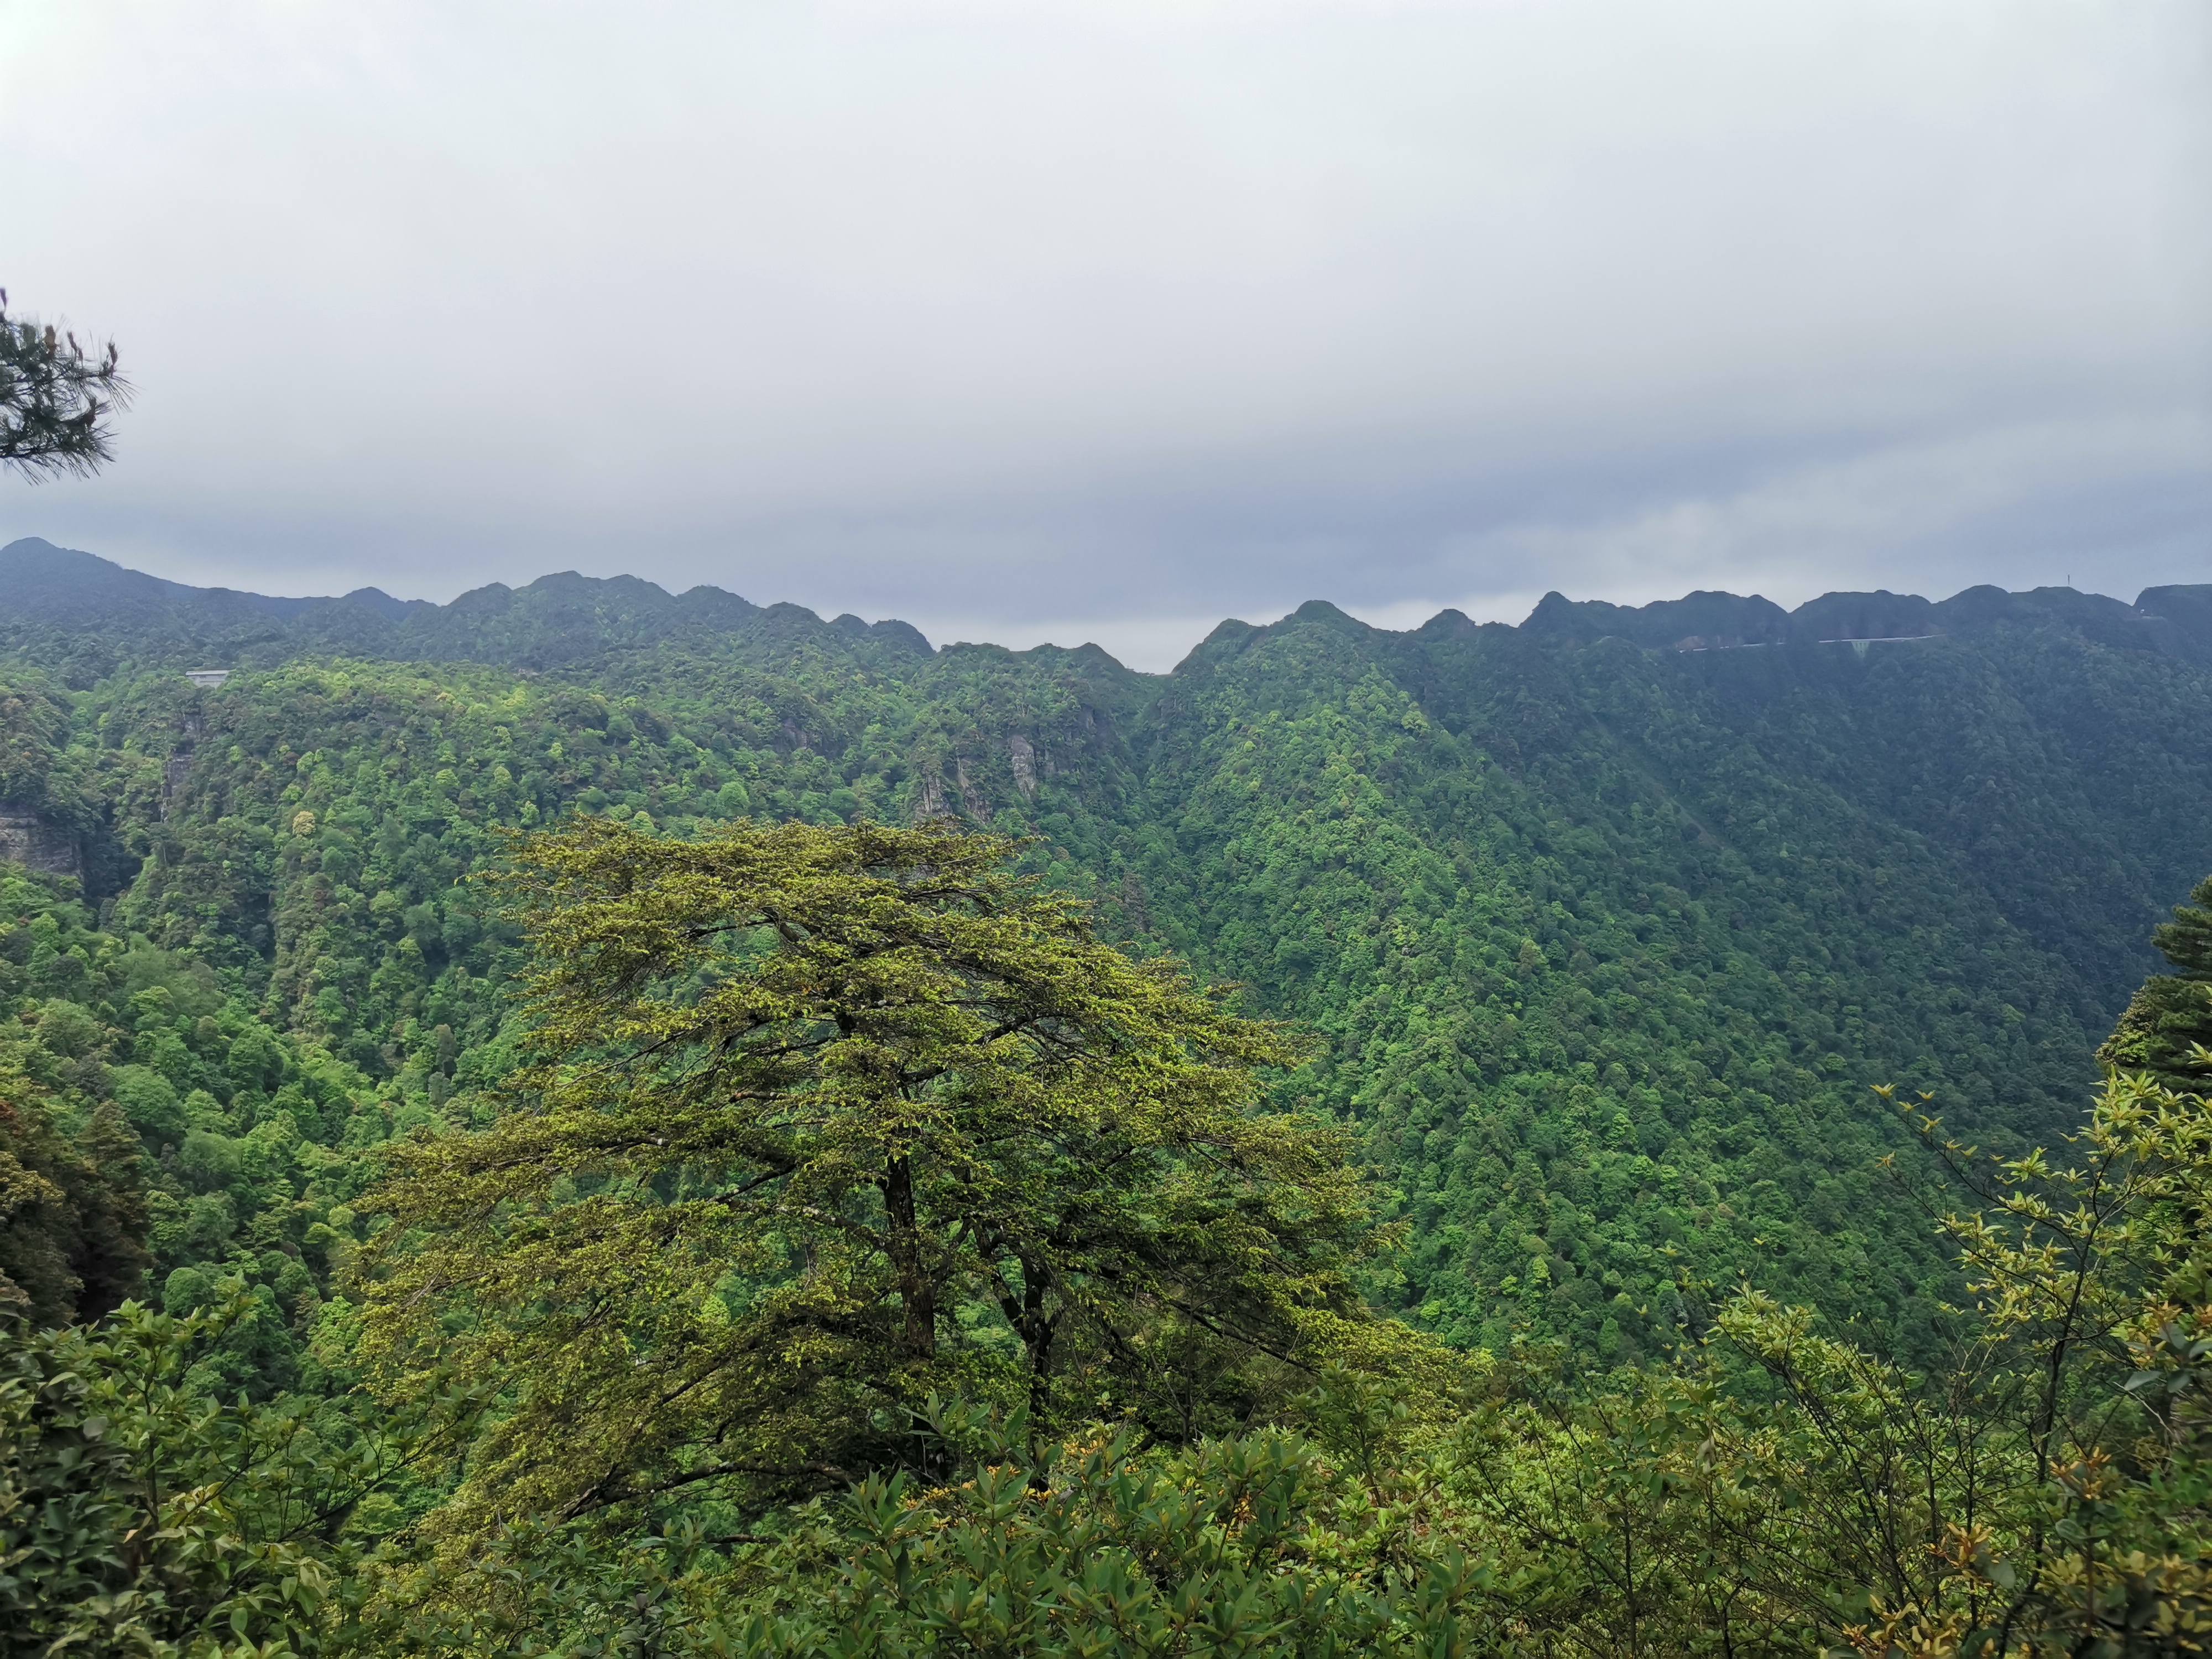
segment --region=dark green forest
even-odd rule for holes
[[[1829,596],[1796,611],[1719,593],[1630,611],[1551,597],[1518,629],[1444,615],[1398,635],[1315,602],[1267,628],[1224,622],[1170,675],[1131,672],[1099,650],[931,645],[908,627],[567,574],[430,607],[374,593],[304,601],[185,588],[31,541],[0,550],[1,1288],[14,1329],[0,1385],[0,1607],[22,1609],[10,1652],[1139,1653],[2201,1652],[2206,1641],[2200,1417],[2179,1402],[2206,1350],[2200,1236],[2209,924],[2170,915],[2212,868],[2212,588],[2154,589],[2132,605],[2068,591]],[[1224,990],[1223,1018],[1277,1023],[1288,1046],[1249,1048],[1256,1121],[1300,1126],[1362,1180],[1360,1237],[1279,1339],[1171,1319],[1135,1347],[1189,1356],[1187,1396],[1116,1382],[1115,1332],[1060,1393],[1001,1388],[1025,1289],[945,1306],[945,1371],[883,1395],[857,1467],[800,1446],[773,1481],[755,1468],[596,1506],[500,1509],[486,1445],[514,1446],[528,1388],[459,1360],[489,1313],[453,1313],[451,1354],[398,1365],[375,1311],[434,1225],[392,1183],[422,1148],[498,1143],[545,1041],[518,987],[550,947],[493,879],[540,835],[589,820],[646,847],[796,823],[836,836],[922,824],[1004,840],[1009,878],[1080,901],[1086,938]],[[1880,1486],[2011,1492],[1903,1547],[1866,1506]],[[2118,1399],[2139,1417],[2122,1474],[2073,1481],[2057,1439]],[[2015,1397],[2052,1348],[2094,1368],[2039,1418]],[[2033,1646],[2074,1595],[2109,1646]],[[2099,1289],[2052,1323],[2053,1249]],[[545,1202],[609,1202],[585,1163]],[[738,1291],[708,1278],[714,1319],[738,1317]]]

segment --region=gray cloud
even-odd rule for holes
[[[297,592],[373,583],[428,598],[566,566],[914,619],[937,636],[1100,641],[1157,666],[1227,612],[1263,617],[1316,594],[1394,623],[1445,605],[1510,616],[1547,587],[1628,599],[1727,585],[1792,601],[1831,587],[2075,580],[2112,591],[2212,575],[2212,15],[2193,0],[1640,4],[1631,0],[1024,3],[982,0],[772,6],[122,4],[0,9],[0,141],[14,158],[1,275],[19,304],[113,331],[145,391],[106,477],[0,492],[0,538],[37,532],[186,579]]]

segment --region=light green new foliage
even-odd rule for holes
[[[1287,1362],[1374,1345],[1352,1278],[1382,1243],[1340,1129],[1267,1106],[1255,1071],[1297,1058],[1279,1029],[1236,1016],[1168,960],[1139,961],[1092,938],[1085,905],[1009,873],[1017,843],[941,829],[736,823],[686,840],[594,819],[519,842],[502,891],[536,948],[526,986],[530,1063],[508,1081],[509,1110],[486,1131],[425,1139],[401,1150],[385,1200],[398,1219],[373,1258],[368,1340],[391,1389],[441,1358],[507,1385],[508,1407],[444,1516],[459,1538],[520,1511],[571,1516],[684,1486],[754,1504],[913,1459],[912,1406],[937,1389],[1026,1401],[1036,1419],[1127,1413],[1172,1438],[1234,1425],[1269,1399]]]

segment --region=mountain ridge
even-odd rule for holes
[[[398,659],[476,661],[538,670],[689,635],[834,632],[906,654],[939,653],[917,628],[893,617],[870,623],[849,612],[830,619],[788,602],[762,605],[708,583],[675,592],[634,574],[595,579],[572,570],[550,573],[517,588],[495,581],[465,592],[446,605],[396,598],[372,586],[337,596],[284,597],[179,583],[32,536],[0,547],[0,646],[38,658],[36,631],[143,630],[140,652],[81,653],[70,683],[87,684],[129,655],[227,652],[239,660],[205,666],[261,665],[308,648]],[[1412,630],[1377,629],[1324,599],[1309,600],[1273,624],[1225,618],[1170,674],[1292,622],[1324,622],[1378,635],[1503,627],[1562,644],[1590,645],[1612,636],[1649,649],[1701,650],[1893,641],[1982,631],[2009,623],[2063,624],[2105,645],[2212,663],[2212,584],[2153,586],[2130,603],[2064,586],[2015,592],[1982,584],[1940,601],[1886,591],[1826,592],[1790,611],[1762,597],[1709,589],[1633,607],[1547,592],[1522,623],[1478,623],[1448,607]]]

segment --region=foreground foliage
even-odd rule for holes
[[[929,1429],[961,1457],[964,1480],[929,1486],[904,1474],[872,1478],[833,1503],[817,1501],[784,1518],[775,1534],[718,1540],[694,1521],[596,1554],[546,1549],[544,1539],[511,1534],[499,1541],[473,1607],[428,1597],[411,1606],[403,1625],[417,1650],[453,1655],[512,1651],[676,1651],[757,1656],[988,1654],[1109,1656],[1465,1654],[1484,1651],[1480,1599],[1489,1575],[1449,1545],[1432,1559],[1406,1545],[1407,1515],[1373,1509],[1370,1493],[1320,1444],[1275,1433],[1147,1454],[1134,1431],[1103,1431],[1066,1444],[1036,1439],[1024,1408],[997,1422],[980,1410],[932,1402]]]
[[[2212,1650],[2212,1256],[2203,1223],[2212,1201],[2212,1105],[2140,1076],[2116,1075],[2100,1097],[2076,1164],[2052,1166],[2041,1153],[1996,1164],[1975,1211],[1944,1218],[1978,1296],[1948,1366],[1916,1376],[1753,1291],[1735,1297],[1696,1355],[1595,1399],[1533,1370],[1497,1409],[1451,1432],[1455,1478],[1498,1519],[1527,1569],[1524,1613],[1576,1650],[1608,1654],[1797,1651],[1824,1644],[1869,1656],[2192,1653]]]
[[[911,1414],[908,1467],[868,1475],[843,1493],[754,1514],[692,1494],[624,1516],[520,1519],[483,1534],[465,1559],[357,1518],[367,1494],[405,1485],[434,1425],[352,1438],[278,1410],[220,1406],[175,1388],[179,1355],[201,1329],[126,1308],[107,1335],[21,1338],[8,1355],[9,1461],[0,1488],[0,1560],[28,1653],[74,1630],[148,1651],[222,1652],[233,1638],[378,1653],[1148,1655],[1340,1654],[2038,1656],[2186,1655],[2212,1650],[2212,1106],[2141,1076],[2112,1078],[2069,1164],[2033,1156],[1994,1166],[1989,1206],[1946,1221],[1979,1294],[1950,1369],[1916,1377],[1754,1291],[1724,1304],[1707,1340],[1674,1364],[1589,1389],[1529,1351],[1420,1396],[1343,1370],[1278,1406],[1279,1426],[1175,1447],[1128,1424],[1048,1432],[1027,1412],[933,1397]],[[442,1423],[463,1425],[473,1407],[449,1395]]]
[[[194,1364],[255,1309],[242,1284],[230,1280],[216,1308],[179,1319],[128,1303],[98,1328],[35,1333],[16,1323],[0,1341],[0,1655],[143,1655],[153,1659],[319,1653],[343,1643],[365,1595],[367,1547],[398,1519],[394,1492],[407,1490],[416,1462],[465,1425],[473,1409],[466,1396],[437,1387],[393,1415],[361,1398],[258,1405],[212,1397]]]
[[[1674,1365],[1591,1389],[1528,1352],[1413,1408],[1373,1382],[1342,1373],[1282,1410],[1283,1429],[1174,1449],[1109,1427],[1042,1445],[1019,1413],[994,1431],[975,1407],[926,1414],[941,1478],[876,1477],[760,1526],[717,1529],[710,1509],[591,1548],[582,1534],[506,1534],[468,1584],[394,1581],[411,1639],[428,1651],[1067,1654],[1408,1653],[1593,1655],[2131,1656],[2212,1651],[2212,1418],[2203,1396],[2212,1347],[2212,1260],[2202,1220],[2212,1199],[2212,1113],[2203,1098],[2120,1075],[2099,1098],[2078,1164],[2054,1168],[2039,1155],[1996,1166],[1991,1207],[1947,1221],[1980,1294],[1950,1368],[1915,1376],[1754,1291],[1724,1304],[1708,1338]]]

